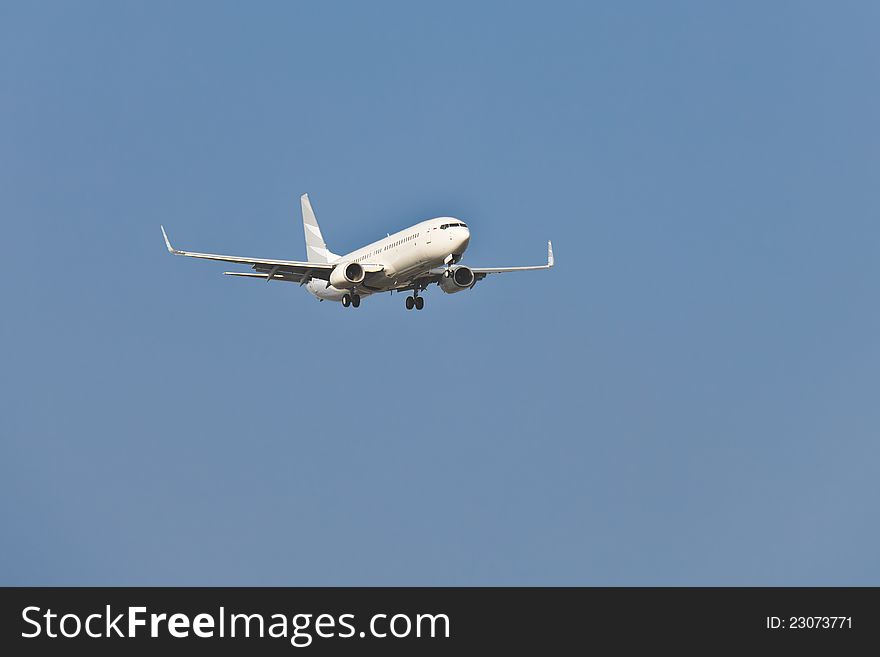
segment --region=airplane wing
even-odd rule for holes
[[[510,272],[515,271],[524,271],[548,269],[554,267],[554,257],[552,247],[552,242],[548,240],[548,248],[547,263],[543,265],[510,267],[483,268],[472,267],[470,268],[476,276],[478,281],[489,274]]]
[[[305,279],[312,278],[328,280],[335,264],[327,263],[279,260],[254,258],[193,252],[176,249],[172,246],[164,228],[160,227],[168,250],[171,254],[196,258],[250,265],[256,270],[263,273],[254,274],[227,272],[228,274],[258,277],[268,280],[272,279],[289,280],[300,283]]]
[[[555,262],[552,247],[552,242],[548,240],[548,248],[547,263],[543,265],[527,266],[486,268],[474,267],[469,267],[475,276],[474,284],[490,274],[513,272],[514,271],[528,271],[549,269],[553,267]],[[447,271],[445,267],[440,267],[430,270],[424,275],[417,278],[410,284],[397,288],[400,292],[414,289],[417,287],[422,288],[427,285],[437,282],[442,278]]]

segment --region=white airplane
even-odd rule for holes
[[[163,226],[162,231],[168,251],[175,255],[251,265],[256,272],[223,272],[227,275],[298,283],[321,301],[327,300],[341,302],[344,307],[359,307],[362,297],[382,292],[413,292],[405,301],[407,310],[424,308],[424,299],[419,293],[435,282],[446,293],[455,293],[471,288],[488,274],[533,270],[548,269],[554,266],[552,243],[548,241],[547,265],[517,267],[473,268],[459,263],[469,243],[470,235],[467,225],[454,217],[440,217],[424,221],[342,256],[330,252],[325,243],[307,194],[303,194],[301,201],[307,256],[307,261],[295,261],[231,256],[184,251],[173,248]]]

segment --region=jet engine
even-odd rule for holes
[[[459,292],[472,287],[475,282],[475,275],[471,269],[466,266],[463,265],[449,268],[439,282],[441,289],[448,294]]]
[[[364,269],[359,263],[353,262],[345,264],[341,264],[335,267],[332,271],[329,279],[330,285],[338,289],[347,290],[364,281],[365,275]]]

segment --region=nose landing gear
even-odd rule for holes
[[[418,295],[418,291],[415,289],[413,295],[406,297],[405,302],[405,306],[407,310],[412,310],[415,306],[415,309],[420,310],[424,308],[424,298]]]

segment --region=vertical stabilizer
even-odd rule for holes
[[[338,258],[338,256],[328,250],[323,238],[307,193],[301,196],[301,202],[303,223],[306,246],[307,261],[314,262],[328,263]]]

